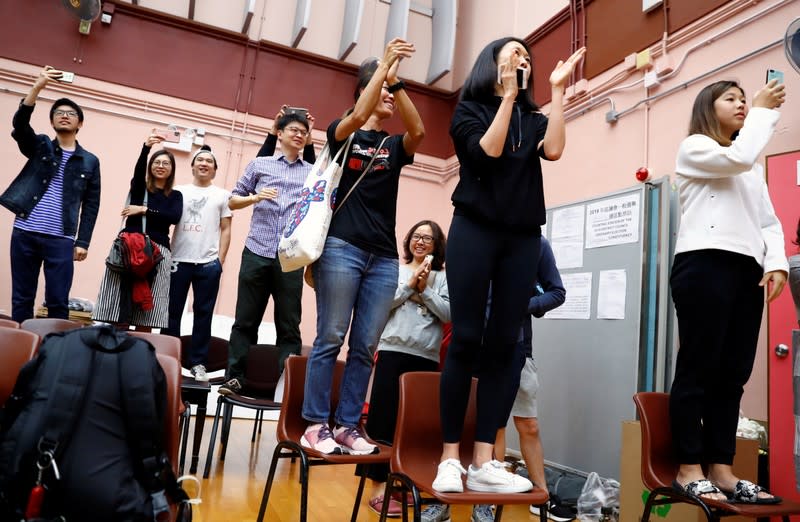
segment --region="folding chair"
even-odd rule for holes
[[[547,491],[537,487],[530,492],[506,494],[475,492],[465,489],[463,493],[439,493],[432,488],[432,483],[435,478],[442,451],[442,435],[439,412],[440,404],[440,372],[407,372],[400,377],[400,396],[397,421],[390,465],[391,469],[386,488],[385,498],[389,498],[396,492],[402,494],[404,508],[407,504],[407,493],[411,494],[413,502],[414,522],[420,522],[422,506],[428,504],[496,504],[495,521],[501,521],[504,505],[517,504],[533,504],[540,507],[540,522],[547,522],[546,504],[549,497]],[[460,448],[460,460],[464,463],[472,461],[476,420],[476,400],[477,380],[473,379]],[[384,503],[380,519],[385,522],[388,509],[388,503]],[[405,521],[407,514],[405,508],[402,515]]]
[[[285,390],[276,432],[277,443],[273,455],[264,491],[257,521],[263,522],[279,458],[300,459],[301,500],[300,505],[300,522],[306,522],[307,514],[309,478],[310,467],[320,465],[388,463],[392,448],[378,443],[379,453],[370,455],[327,455],[301,445],[300,440],[309,422],[302,418],[302,411],[307,361],[307,357],[299,356],[292,356],[286,359],[284,384]],[[335,411],[338,404],[339,392],[344,372],[344,362],[340,360],[336,362],[331,397],[331,412]],[[359,483],[350,522],[356,522],[366,478],[363,474]]]
[[[256,411],[251,442],[255,442],[257,432],[261,434],[260,421],[265,410],[279,410],[282,404],[274,402],[274,394],[280,375],[278,371],[278,348],[273,345],[251,345],[248,351],[245,379],[245,388],[239,393],[218,396],[216,412],[211,434],[203,478],[209,477],[218,427],[222,416],[221,452],[220,459],[224,462],[234,406],[248,408]]]
[[[735,515],[754,518],[769,517],[782,517],[784,522],[790,522],[790,515],[800,515],[800,504],[785,500],[779,504],[766,505],[735,503],[706,499],[675,489],[670,485],[677,475],[679,464],[674,460],[669,417],[669,393],[641,392],[632,396],[640,419],[642,439],[641,473],[644,486],[650,490],[641,519],[642,522],[649,522],[651,510],[655,506],[677,503],[688,503],[698,506],[704,513],[709,522],[718,522],[722,517]]]

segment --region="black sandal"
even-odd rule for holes
[[[724,502],[723,500],[719,500],[703,497],[701,495],[712,494],[724,494],[720,489],[707,479],[702,479],[687,483],[686,485],[682,486],[674,479],[672,483],[672,486],[676,491],[689,494],[700,498],[705,501],[711,501]]]
[[[759,497],[758,494],[762,492],[770,494],[765,488],[746,480],[739,480],[732,492],[723,492],[728,498],[730,502],[735,503],[758,504],[777,504],[783,501],[781,497],[773,496],[766,498]]]

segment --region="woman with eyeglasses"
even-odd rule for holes
[[[399,399],[399,379],[402,374],[412,371],[437,371],[439,367],[442,325],[450,320],[450,300],[444,268],[446,244],[445,234],[437,223],[430,220],[422,220],[409,230],[403,241],[403,258],[405,262],[399,269],[399,276],[389,317],[378,344],[377,360],[375,365],[366,426],[366,430],[372,439],[389,444],[393,442]],[[370,465],[363,470],[374,482],[373,492],[367,505],[374,511],[380,514],[384,501],[385,484],[389,470],[388,465]],[[391,498],[388,513],[391,518],[402,514],[400,502]]]
[[[168,328],[169,288],[172,264],[169,229],[180,220],[183,209],[183,200],[181,192],[172,190],[175,177],[175,160],[172,153],[164,149],[158,150],[150,156],[151,147],[164,141],[162,136],[152,133],[146,138],[136,164],[130,186],[130,200],[121,213],[125,220],[123,232],[143,232],[158,246],[163,257],[148,278],[151,297],[137,286],[131,276],[124,276],[107,268],[101,285],[96,305],[92,315],[92,320],[118,324],[121,328],[134,325],[141,329]],[[143,228],[143,219],[146,215],[146,229]],[[147,196],[147,204],[143,204],[145,192]]]
[[[399,60],[411,58],[415,50],[412,44],[397,38],[388,42],[382,60],[369,59],[361,65],[354,95],[355,105],[340,119],[334,120],[328,127],[327,138],[333,154],[345,145],[342,176],[335,199],[335,209],[322,255],[312,266],[317,302],[317,334],[308,361],[302,415],[309,425],[301,439],[302,444],[324,453],[372,454],[379,449],[366,440],[359,426],[372,366],[372,355],[389,314],[398,279],[398,260],[395,230],[399,178],[402,167],[413,162],[413,156],[424,137],[423,123],[398,74]],[[333,414],[334,426],[328,426],[334,366],[349,328],[349,346],[337,411]],[[383,126],[394,114],[396,109],[406,130],[403,134],[390,135]]]

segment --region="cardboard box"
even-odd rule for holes
[[[623,421],[622,426],[622,440],[620,470],[620,522],[639,522],[649,490],[644,487],[641,478],[641,434],[639,421]],[[757,482],[759,444],[757,440],[744,439],[738,438],[736,448],[736,454],[733,467],[734,473],[740,478]],[[655,522],[706,522],[705,516],[700,508],[684,503],[676,503],[671,505],[655,506],[649,520]],[[751,522],[752,519],[741,517],[725,517],[726,522]]]

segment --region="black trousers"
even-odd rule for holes
[[[394,351],[388,351],[380,350],[378,354],[377,362],[375,366],[366,425],[366,431],[371,439],[391,445],[393,441],[399,404],[399,380],[401,375],[407,372],[422,371],[439,371],[439,362],[418,356]],[[356,474],[366,473],[367,477],[379,482],[385,482],[388,476],[389,464],[372,464],[364,466],[358,464]],[[420,415],[437,415],[436,411],[424,413],[420,411]]]
[[[515,376],[513,359],[522,322],[527,316],[527,306],[535,285],[541,240],[540,233],[513,231],[505,227],[478,223],[464,216],[454,215],[448,236],[447,251],[447,278],[450,298],[453,333],[441,379],[441,418],[444,442],[450,443],[460,442],[473,372],[475,368],[478,379],[476,441],[494,444],[497,430],[507,409],[505,405],[511,389],[518,389],[520,376],[518,367]],[[487,322],[486,309],[490,281],[492,288],[491,309]]]
[[[675,255],[670,284],[678,320],[680,342],[670,400],[671,429],[676,456],[680,464],[701,464],[705,463],[732,464],[735,451],[735,436],[743,387],[750,377],[755,357],[765,297],[763,288],[758,286],[764,271],[753,257],[722,250],[698,250]]]

